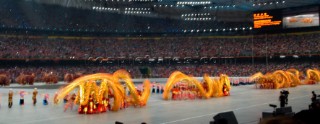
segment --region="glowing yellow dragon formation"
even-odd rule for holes
[[[277,89],[282,88],[295,87],[299,85],[306,84],[314,84],[320,81],[320,71],[316,69],[308,69],[306,72],[306,77],[303,81],[299,78],[302,76],[302,73],[295,69],[290,69],[285,71],[281,70],[278,70],[271,73],[263,74],[260,72],[256,73],[250,77],[250,81],[255,81],[258,88],[265,89]]]
[[[131,79],[130,75],[127,71],[123,70],[119,70],[112,74],[104,73],[100,73],[83,76],[75,80],[65,87],[59,90],[54,99],[54,102],[57,103],[67,95],[74,90],[78,90],[74,103],[78,104],[82,110],[84,106],[84,113],[90,112],[91,107],[91,111],[97,111],[102,112],[99,110],[94,110],[100,105],[107,108],[110,107],[110,111],[118,111],[122,107],[124,103],[142,106],[145,106],[149,98],[150,94],[150,84],[149,80],[145,80],[143,84],[143,92],[139,93]],[[120,82],[124,82],[130,93],[130,96],[127,96],[124,85]],[[112,98],[114,103],[110,103],[111,101],[106,101]]]
[[[195,89],[196,89],[200,96],[207,99],[212,97],[216,97],[229,95],[229,92],[231,88],[230,85],[230,81],[228,76],[224,74],[221,74],[219,79],[211,79],[208,74],[205,74],[204,77],[204,82],[207,87],[205,88],[203,84],[192,76],[189,76],[179,71],[176,71],[172,73],[168,79],[166,84],[164,88],[163,98],[164,100],[168,100],[170,98],[170,94],[175,84],[180,83],[178,82],[183,82],[196,87]],[[227,93],[223,91],[224,87],[227,92]]]

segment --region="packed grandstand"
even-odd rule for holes
[[[311,68],[318,68],[319,63],[315,61],[300,60],[299,58],[319,55],[320,46],[319,33],[308,33],[306,34],[288,34],[249,36],[209,37],[168,37],[154,38],[150,37],[138,39],[139,38],[111,38],[103,39],[99,38],[87,39],[46,39],[39,37],[1,36],[0,42],[1,46],[1,51],[0,56],[3,61],[13,60],[14,61],[25,60],[31,64],[26,64],[18,65],[12,64],[2,65],[1,72],[9,76],[13,80],[21,73],[34,73],[40,79],[43,73],[47,73],[52,72],[58,75],[59,79],[63,79],[64,74],[78,72],[87,74],[101,72],[111,72],[123,68],[131,72],[133,77],[138,78],[144,77],[138,69],[142,67],[147,66],[152,70],[150,77],[161,78],[168,77],[174,70],[178,70],[194,76],[202,76],[205,72],[212,75],[227,74],[231,76],[249,76],[259,71],[264,72],[269,72],[281,69],[286,69],[295,68],[301,71]],[[48,66],[46,63],[39,67],[32,64],[34,60],[53,61],[76,61],[87,61],[87,64],[67,64]],[[172,61],[178,57],[180,63],[172,63],[160,61],[159,60],[168,58]],[[271,60],[278,57],[283,56],[290,58],[299,57],[292,60]],[[255,63],[250,60],[253,58],[266,58],[270,59],[268,63],[257,59]],[[146,59],[151,61],[144,62],[146,65],[139,63],[139,57],[141,60]],[[201,62],[200,58],[207,58],[209,63]],[[199,62],[186,61],[199,58]],[[121,63],[119,59],[130,61],[126,63]],[[249,62],[243,60],[246,57]],[[114,62],[112,65],[108,61]],[[94,63],[91,61],[99,61]],[[151,62],[152,66],[148,66]]]
[[[235,120],[238,124],[235,114],[241,124],[252,123],[274,123],[288,119],[287,123],[302,123],[313,124],[318,118],[310,115],[319,115],[320,101],[316,94],[319,90],[320,72],[320,26],[319,22],[320,0],[175,0],[0,0],[0,113],[0,123],[36,123],[109,123],[124,124],[120,121],[128,123],[158,123],[162,124],[175,123],[207,123],[214,118],[214,124],[224,124]],[[111,111],[120,113],[103,116],[93,116],[87,117],[86,114],[103,114]],[[37,97],[43,97],[43,106],[37,105]],[[310,102],[309,94],[313,93],[309,110],[304,110]],[[274,108],[273,112],[265,111],[268,105]],[[131,106],[144,109],[125,109]],[[64,114],[60,109],[55,109],[63,106]],[[83,115],[75,116],[75,111]],[[314,112],[309,115],[303,111]],[[280,102],[279,109],[275,104]],[[53,103],[56,106],[46,106]],[[74,104],[79,109],[73,109]],[[8,108],[1,105],[8,104]],[[31,100],[33,105],[30,109]],[[19,104],[14,103],[19,100]],[[63,100],[63,105],[59,105]]]
[[[148,7],[139,7],[138,4],[128,8],[122,8],[118,9],[96,6],[95,1],[79,4],[73,3],[70,7],[60,6],[58,2],[49,2],[11,1],[3,0],[0,5],[0,29],[2,33],[0,37],[0,58],[2,62],[0,72],[8,77],[12,83],[16,83],[16,78],[21,74],[35,74],[35,81],[40,81],[45,73],[51,73],[57,76],[58,80],[63,80],[65,74],[72,73],[90,74],[100,72],[106,72],[111,73],[119,69],[125,69],[129,71],[132,77],[137,78],[147,77],[152,78],[167,78],[173,71],[178,70],[187,74],[200,77],[205,73],[215,76],[226,74],[233,77],[240,76],[247,77],[259,71],[265,73],[281,69],[295,68],[303,72],[311,68],[318,68],[319,64],[314,58],[318,58],[320,51],[319,33],[314,30],[306,32],[290,33],[283,32],[279,34],[262,33],[257,30],[253,32],[250,20],[250,12],[238,12],[237,20],[230,21],[228,17],[233,14],[226,10],[222,9],[225,6],[207,6],[212,8],[221,7],[221,11],[216,11],[216,15],[202,12],[187,14],[183,11],[179,12],[184,20],[176,19],[174,14],[169,15],[161,10],[161,4],[154,5],[152,9]],[[153,11],[151,15],[156,13],[159,17],[150,16],[139,13]],[[148,74],[141,72],[143,68],[149,68]],[[191,17],[204,19],[190,21]],[[135,16],[128,14],[132,12],[137,12]],[[234,5],[230,5],[234,9],[239,9]],[[160,18],[166,14],[168,18]],[[209,18],[215,23],[208,22]],[[103,11],[117,11],[116,13]],[[279,5],[285,6],[281,1]]]

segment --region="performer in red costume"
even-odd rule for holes
[[[179,92],[179,88],[178,90],[177,86],[174,86],[172,90],[172,98],[173,100],[177,100],[178,98]]]
[[[229,96],[229,94],[230,96],[229,91],[226,84],[224,84],[223,87],[223,92],[224,96]]]

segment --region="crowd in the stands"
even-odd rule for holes
[[[99,57],[106,58],[110,57],[117,58],[122,57],[127,58],[144,57],[148,56],[149,57],[163,58],[168,57],[178,57],[182,58],[187,57],[195,58],[200,57],[231,57],[256,56],[260,56],[299,55],[320,54],[320,34],[306,34],[304,35],[292,35],[260,36],[240,38],[196,38],[176,37],[150,38],[146,39],[140,38],[125,39],[121,38],[99,39],[88,39],[90,40],[78,39],[69,40],[63,39],[54,39],[22,37],[8,37],[4,36],[0,37],[0,58],[21,59],[82,59],[87,59],[91,57],[95,58]]]

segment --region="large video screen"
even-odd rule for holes
[[[319,13],[311,13],[307,14],[302,14],[290,16],[287,16],[283,17],[283,28],[293,28],[308,27],[319,26]]]

